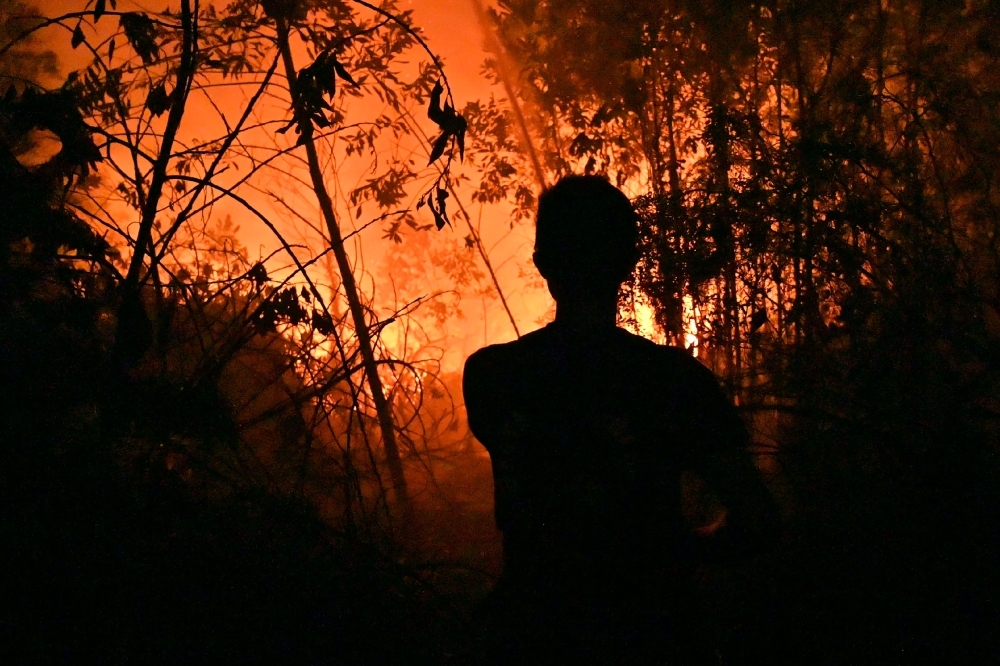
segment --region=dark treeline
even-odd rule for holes
[[[730,2],[547,2],[504,0],[492,17],[503,45],[492,70],[519,91],[536,161],[546,174],[592,171],[633,187],[643,224],[643,258],[623,301],[624,313],[646,301],[669,341],[691,347],[722,377],[755,430],[762,461],[787,512],[787,542],[759,569],[719,584],[716,613],[735,613],[728,640],[775,663],[955,663],[996,657],[998,535],[998,343],[1000,339],[1000,214],[997,207],[1000,125],[1000,53],[997,3],[905,0]],[[470,126],[512,150],[505,163],[493,164],[479,196],[514,195],[533,179],[529,159],[517,157],[516,115],[495,106],[475,109]]]

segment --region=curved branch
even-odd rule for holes
[[[49,26],[59,24],[70,19],[77,18],[81,19],[90,16],[94,16],[94,11],[82,11],[66,13],[56,17],[45,19],[40,23],[14,37],[13,39],[0,49],[0,59],[13,47],[36,32]],[[149,18],[153,22],[166,28],[176,29],[181,26],[171,24],[158,19]],[[134,13],[135,12],[105,11],[102,15],[111,16],[121,16]],[[42,18],[40,17],[11,17],[14,18]]]
[[[175,222],[161,238],[161,253],[153,253],[150,271],[155,269],[171,239],[190,214],[199,196],[205,187],[209,184],[224,156],[241,131],[243,125],[250,116],[254,107],[266,88],[277,67],[279,60],[277,56],[267,72],[257,91],[248,102],[241,117],[233,130],[229,131],[224,141],[216,153],[215,158],[203,177],[198,180],[198,184],[191,194],[188,204],[177,217]]]
[[[383,9],[363,0],[350,0],[373,11],[384,17],[388,20],[397,24],[418,43],[421,47],[431,58],[443,81],[448,91],[448,97],[453,100],[452,93],[449,82],[440,59],[433,51],[421,36],[419,32],[399,17]]]

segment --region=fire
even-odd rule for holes
[[[634,312],[635,330],[636,334],[661,344],[665,342],[665,336],[660,329],[655,320],[655,312],[651,304],[644,299],[635,301],[633,308]]]
[[[632,314],[634,321],[634,326],[630,326],[636,334],[663,345],[667,341],[667,337],[655,320],[655,310],[647,300],[643,299],[635,302],[632,306]],[[698,321],[701,315],[700,310],[694,305],[692,297],[686,294],[683,298],[683,316],[684,326],[683,343],[685,348],[691,351],[692,355],[697,357],[699,350],[699,334]]]
[[[698,321],[700,313],[693,303],[693,298],[689,295],[683,296],[683,305],[682,316],[685,323],[684,344],[686,348],[691,350],[693,356],[698,357],[699,338],[698,333]]]

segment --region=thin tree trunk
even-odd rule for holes
[[[515,117],[516,125],[534,170],[537,183],[542,191],[548,188],[544,172],[536,150],[521,106],[512,82],[516,77],[511,73],[506,52],[490,25],[490,21],[482,0],[473,0],[473,7],[482,30],[487,50],[493,52],[496,57],[496,69],[509,101]]]
[[[181,22],[183,31],[180,61],[177,70],[172,102],[157,155],[153,166],[149,191],[142,201],[139,227],[133,252],[126,274],[120,288],[121,302],[118,312],[115,340],[110,356],[111,366],[121,369],[142,357],[157,337],[142,300],[142,271],[144,259],[148,253],[151,258],[150,268],[159,299],[159,282],[156,265],[156,252],[152,235],[175,139],[185,111],[187,98],[196,68],[197,34],[197,1],[192,9],[191,0],[181,0]],[[141,178],[137,178],[136,191],[142,196]],[[133,160],[139,148],[137,142],[133,147]]]
[[[677,233],[673,234],[673,244],[672,251],[678,256],[683,256],[688,240],[685,233],[686,225],[682,222],[685,216],[682,187],[680,177],[680,164],[678,156],[674,118],[676,107],[674,71],[668,72],[670,79],[665,87],[667,144],[668,150],[667,174],[669,186],[668,203],[668,210]],[[676,334],[681,344],[686,346],[685,333],[688,324],[684,319],[683,299],[685,290],[691,290],[692,303],[694,298],[693,285],[679,278],[676,287],[676,296],[681,301],[678,305],[680,312],[680,329]],[[658,233],[665,233],[661,228]]]
[[[520,338],[521,334],[497,278],[491,262],[480,237],[478,229],[473,228],[471,220],[454,187],[449,181],[447,186],[459,208],[469,230],[471,236],[491,278],[499,298],[517,337]]]
[[[470,217],[452,183],[448,179],[446,183],[447,187],[459,208],[486,268],[490,276],[498,296],[517,337],[521,337],[520,331],[500,285],[494,269],[480,237],[479,231],[472,226]],[[408,127],[430,144],[430,139],[421,127],[415,121],[411,113],[404,109],[403,113],[406,119]],[[439,173],[442,168],[438,165]]]
[[[312,136],[312,128],[308,121],[300,121],[299,129],[306,152],[312,184],[328,231],[331,248],[336,260],[357,337],[366,379],[371,392],[382,437],[394,498],[403,510],[404,519],[408,520],[412,517],[408,491],[396,438],[392,415],[378,371],[378,366],[374,353],[367,319],[333,207],[332,201],[326,188],[315,143]],[[296,73],[288,39],[289,30],[287,24],[280,20],[278,27],[278,43],[291,93],[293,107],[298,115],[299,99],[295,88]]]
[[[812,185],[813,173],[806,171],[804,181],[798,193],[801,202],[796,208],[796,242],[799,246],[797,255],[802,261],[801,271],[797,278],[796,302],[797,310],[797,327],[801,326],[804,339],[807,344],[814,342],[818,328],[819,315],[813,263],[815,224],[815,197]],[[797,110],[800,129],[800,140],[802,132],[813,132],[811,121],[811,108],[806,104],[808,84],[800,50],[802,39],[797,25],[793,28],[795,39],[795,66],[798,91]],[[831,57],[830,68],[834,63]]]
[[[730,245],[726,248],[716,247],[717,252],[724,251],[725,264],[723,270],[722,300],[724,329],[729,339],[726,361],[726,369],[738,383],[741,363],[739,311],[737,298],[735,245],[731,204],[731,187],[729,175],[731,164],[731,148],[726,124],[729,111],[725,99],[725,91],[721,65],[714,61],[711,65],[709,100],[713,113],[717,115],[716,121],[723,124],[714,128],[712,140],[715,151],[715,189],[721,200],[721,209],[723,217],[724,237],[715,239]]]
[[[779,153],[784,159],[787,148],[783,122],[784,110],[783,90],[784,86],[784,70],[786,41],[783,29],[783,12],[775,5],[774,14],[775,31],[778,45],[775,67],[775,80],[774,84],[776,100],[777,126]],[[780,343],[785,343],[787,335],[787,321],[785,315],[785,303],[787,296],[787,290],[783,288],[789,249],[783,244],[779,246],[779,253],[774,256],[773,278],[775,282],[777,323],[777,337]],[[797,260],[793,251],[791,259],[795,262],[794,274],[796,281],[798,276]],[[784,224],[779,220],[779,234],[783,231]]]
[[[173,97],[157,158],[153,166],[150,187],[143,206],[135,248],[125,279],[125,289],[134,291],[138,288],[143,259],[147,252],[155,259],[155,253],[152,243],[152,233],[162,189],[167,179],[167,169],[173,146],[186,106],[186,102],[195,67],[195,58],[197,34],[196,16],[192,12],[190,0],[181,0],[181,19],[184,32],[181,57]]]
[[[679,163],[674,124],[675,104],[675,96],[673,76],[671,72],[671,79],[666,88],[667,102],[667,112],[666,116],[669,160],[667,167],[670,192],[671,212],[679,219],[682,212],[683,193],[681,187],[679,172]]]

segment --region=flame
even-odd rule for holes
[[[655,320],[655,310],[647,300],[643,299],[635,302],[633,306],[633,311],[635,324],[633,332],[652,341],[662,344],[666,341],[666,337],[660,329]]]
[[[684,342],[685,348],[691,350],[692,355],[698,357],[699,338],[698,333],[698,320],[700,317],[700,312],[694,305],[692,297],[688,295],[683,296],[682,317],[685,324]]]
[[[655,308],[645,299],[638,299],[631,305],[634,324],[629,326],[635,333],[659,344],[667,343],[667,337],[655,320]],[[682,314],[684,325],[683,344],[686,349],[690,350],[693,356],[698,357],[700,343],[698,321],[701,316],[700,309],[696,307],[690,294],[683,297]]]

